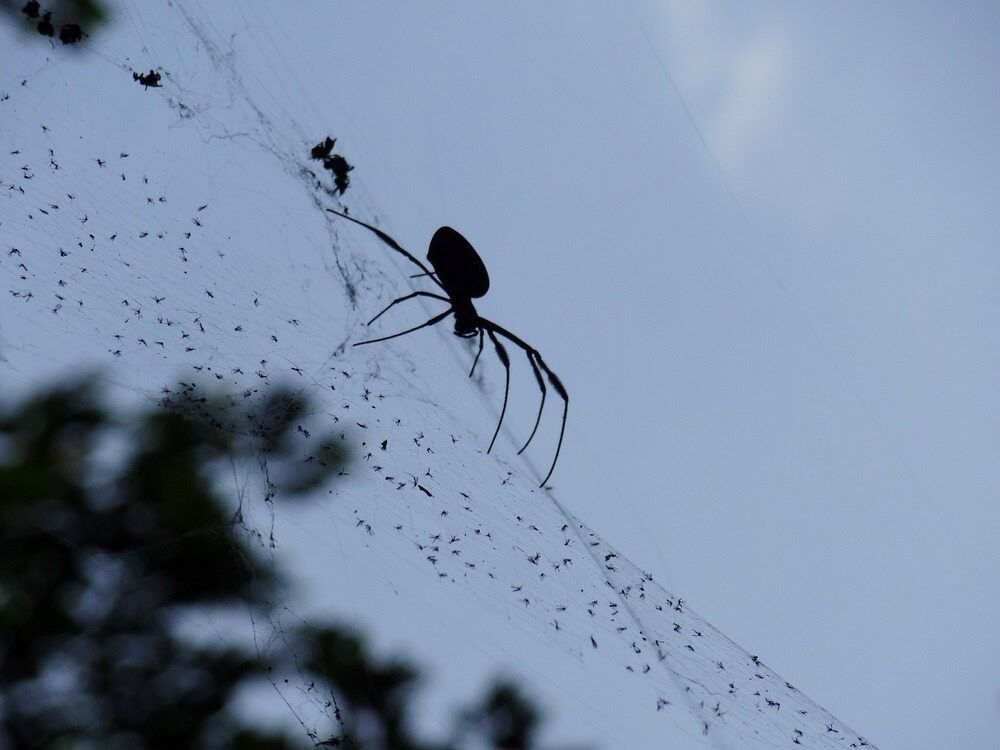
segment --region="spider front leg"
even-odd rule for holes
[[[452,309],[450,308],[444,312],[419,325],[395,334],[370,340],[354,343],[353,346],[357,346],[385,341],[399,337],[423,328],[431,326],[439,322],[452,313]]]
[[[419,260],[401,246],[398,242],[385,232],[365,222],[333,209],[327,207],[326,211],[350,221],[367,229],[376,235],[385,244],[403,256],[422,271],[422,275],[429,276],[435,283],[444,288],[440,281],[437,278],[434,272],[429,269]]]

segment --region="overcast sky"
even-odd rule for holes
[[[716,626],[799,682],[806,692],[889,748],[994,747],[1000,739],[1000,551],[998,366],[1000,155],[1000,12],[992,3],[795,5],[787,3],[571,3],[523,6],[452,3],[342,6],[330,21],[302,30],[303,80],[329,96],[330,118],[392,231],[411,248],[421,248],[438,224],[455,225],[474,242],[489,266],[494,285],[479,310],[532,341],[567,384],[572,400],[567,440],[553,482],[559,497],[668,587],[683,592]],[[535,444],[535,462],[544,467],[546,451]]]
[[[273,73],[273,106],[327,127],[353,165],[354,215],[377,218],[418,256],[438,225],[453,225],[473,242],[488,265],[493,285],[478,310],[536,345],[571,393],[570,422],[552,485],[558,499],[669,590],[682,594],[705,618],[849,724],[886,748],[996,747],[1000,739],[1000,559],[998,337],[1000,305],[1000,128],[1000,11],[989,2],[939,5],[844,3],[823,7],[779,3],[625,2],[610,4],[578,1],[546,4],[320,3],[289,18],[260,2],[212,7],[214,29],[247,59],[260,59]],[[515,373],[505,452],[511,459],[532,420],[536,395],[530,373]],[[558,422],[553,409],[528,455],[545,472]]]

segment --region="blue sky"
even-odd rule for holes
[[[418,256],[438,225],[454,225],[475,244],[489,268],[493,286],[478,310],[537,346],[572,397],[566,441],[552,482],[557,499],[670,591],[680,594],[709,621],[857,730],[885,748],[995,747],[1000,736],[1000,622],[998,473],[1000,398],[997,394],[1000,212],[997,53],[1000,13],[988,2],[936,7],[851,3],[821,8],[774,3],[550,3],[543,5],[317,3],[309,14],[250,2],[212,8],[198,21],[229,46],[255,99],[311,136],[331,134],[356,168],[345,201],[356,216],[375,219]],[[178,86],[163,95],[202,101],[202,144],[211,143],[217,122],[240,122],[227,85],[182,56],[164,66]],[[426,332],[405,345],[414,357],[438,357],[431,381],[451,400],[442,413],[470,413],[460,371],[452,381],[442,353],[461,344]],[[512,465],[537,403],[532,375],[515,367],[508,426],[496,452]],[[164,55],[171,37],[136,13],[123,14],[119,26]],[[254,165],[243,165],[238,198],[264,212],[272,187],[256,183]],[[527,455],[544,473],[559,424],[553,409]],[[402,269],[397,284],[372,286],[371,315],[409,284]],[[288,245],[326,241],[297,213]],[[233,164],[215,150],[202,175],[209,183]],[[324,311],[319,267],[301,299]],[[388,333],[421,314],[416,306],[379,322]],[[499,405],[495,360],[488,358],[487,404]],[[573,726],[588,709],[565,702],[560,726]],[[370,253],[385,249],[348,229],[340,235]],[[11,76],[36,74],[57,91],[44,66],[24,65]],[[379,638],[406,645],[406,638],[382,623]],[[286,204],[274,190],[275,227]],[[479,426],[488,441],[489,413]]]

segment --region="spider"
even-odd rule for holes
[[[504,418],[508,399],[510,380],[510,358],[498,335],[525,351],[541,393],[541,400],[535,423],[529,437],[519,451],[518,456],[529,446],[539,426],[547,394],[544,373],[548,381],[564,402],[561,428],[553,461],[540,486],[544,486],[553,472],[561,448],[568,412],[568,393],[559,379],[543,360],[539,352],[519,337],[497,324],[479,315],[471,300],[485,296],[489,288],[489,277],[485,265],[471,243],[458,232],[447,226],[440,227],[431,238],[427,257],[434,271],[429,269],[388,234],[374,226],[328,207],[329,212],[353,222],[371,231],[388,246],[402,255],[422,271],[413,277],[426,276],[440,287],[444,295],[426,291],[417,291],[393,300],[366,324],[371,324],[395,305],[417,297],[428,297],[449,303],[449,308],[421,324],[391,335],[354,343],[358,346],[390,340],[439,323],[450,314],[455,314],[454,334],[463,338],[479,337],[479,346],[468,377],[473,375],[484,346],[484,336],[489,337],[505,370],[505,390],[499,420],[487,453],[492,450]]]

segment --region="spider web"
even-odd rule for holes
[[[460,696],[479,682],[469,668],[514,670],[547,705],[558,707],[557,736],[594,740],[608,747],[862,747],[866,741],[699,617],[684,598],[664,588],[570,512],[556,496],[537,489],[538,474],[515,455],[515,440],[485,454],[496,414],[482,407],[502,395],[501,366],[485,354],[474,387],[466,385],[474,350],[439,329],[360,349],[349,345],[368,336],[363,322],[406,289],[410,269],[372,235],[324,211],[330,206],[378,224],[377,198],[354,184],[342,204],[308,150],[337,126],[321,120],[306,91],[259,53],[263,31],[246,20],[237,34],[183,2],[114,10],[118,23],[87,46],[69,52],[2,32],[0,195],[0,370],[9,389],[22,390],[44,378],[96,370],[123,392],[148,402],[190,402],[216,385],[251,400],[285,387],[306,396],[314,409],[297,424],[304,461],[317,460],[330,433],[353,451],[355,463],[308,507],[285,507],[271,480],[269,459],[233,466],[231,496],[247,533],[279,561],[303,572],[305,592],[289,593],[284,618],[249,626],[263,655],[283,646],[288,623],[346,613],[437,666],[439,678]],[[293,666],[272,681],[297,723],[315,742],[338,732],[330,701]],[[131,77],[152,67],[162,71],[162,88],[145,89]],[[410,301],[397,321],[429,318],[435,307]],[[294,61],[294,37],[267,32],[270,44]],[[533,445],[534,452],[554,435],[550,423]]]

